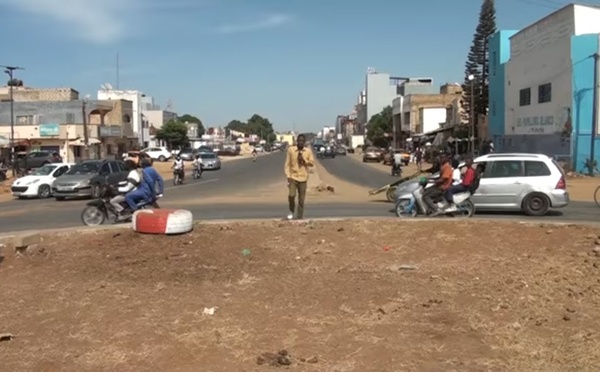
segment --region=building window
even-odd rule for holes
[[[522,106],[527,106],[531,104],[531,88],[524,88],[526,89],[521,89],[519,93],[519,105]]]
[[[18,125],[26,125],[33,124],[33,115],[17,115],[16,117],[15,124]]]
[[[552,94],[552,88],[551,83],[549,83],[538,86],[538,103],[544,103],[551,102]]]
[[[492,116],[496,116],[496,101],[494,101],[496,100],[492,101],[491,106],[491,114]]]
[[[492,57],[491,61],[492,67],[492,76],[496,76],[497,74],[497,54],[495,50],[493,53],[492,51]]]

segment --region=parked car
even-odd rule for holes
[[[152,147],[141,150],[141,152],[148,154],[148,155],[151,159],[156,160],[163,162],[165,162],[169,160],[172,156],[171,152],[164,147]]]
[[[198,153],[208,153],[215,152],[214,148],[209,146],[201,146],[196,149]]]
[[[254,148],[255,149],[257,153],[261,153],[265,151],[264,147],[261,145],[255,145]]]
[[[380,150],[374,147],[369,147],[367,148],[366,148],[363,154],[363,162],[379,162],[380,160]]]
[[[13,183],[11,187],[12,195],[19,198],[47,198],[52,196],[52,185],[56,179],[68,171],[73,164],[65,163],[54,163],[50,164],[47,164],[39,168],[31,174],[17,179]]]
[[[515,153],[507,153],[505,154],[490,154],[479,157],[474,160],[474,166],[483,165],[484,172],[477,190],[471,199],[477,210],[490,211],[521,211],[531,216],[545,216],[549,209],[566,207],[570,203],[569,195],[566,189],[566,180],[562,169],[555,160],[545,155],[539,154]],[[395,193],[400,194],[418,180],[410,180],[399,185]],[[459,168],[465,165],[460,163]],[[439,173],[432,176],[439,176]]]
[[[17,160],[19,168],[28,170],[41,167],[47,164],[53,163],[62,162],[62,159],[59,154],[55,152],[43,151],[32,151],[24,157]]]
[[[98,198],[102,187],[108,184],[115,186],[120,182],[126,180],[128,174],[122,161],[112,160],[85,160],[73,166],[65,173],[60,177],[56,179],[52,187],[53,196],[58,200],[63,200],[68,197],[87,197]]]
[[[347,155],[347,151],[345,147],[344,146],[340,146],[336,148],[336,154],[339,155],[345,156]]]
[[[220,150],[216,153],[220,156],[237,156],[241,153],[240,152],[238,149],[229,147]]]
[[[203,168],[205,170],[220,170],[221,168],[221,161],[218,156],[218,155],[213,152],[211,153],[200,153],[200,158],[202,162]]]

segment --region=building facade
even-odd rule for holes
[[[98,91],[97,96],[98,100],[119,100],[124,99],[132,102],[132,126],[134,134],[138,141],[138,146],[142,148],[147,147],[151,138],[148,125],[142,114],[142,110],[153,106],[153,102],[152,98],[137,90],[121,90],[106,89]]]
[[[560,158],[568,158],[572,167],[578,171],[584,169],[585,159],[597,159],[596,154],[590,154],[594,81],[594,54],[598,52],[600,25],[600,8],[570,4],[520,31],[500,31],[491,37],[489,45],[490,63],[490,108],[489,131],[497,149],[501,151],[522,151],[542,153]]]

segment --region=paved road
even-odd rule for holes
[[[355,184],[372,189],[378,189],[398,179],[383,171],[358,161],[348,156],[339,156],[333,159],[320,159],[319,162],[328,172],[336,177]],[[600,209],[592,202],[571,202],[569,206],[563,209],[555,211],[544,218],[550,218],[559,219],[567,221],[580,221],[593,222],[600,221]],[[484,215],[478,214],[479,217],[487,218],[491,217],[528,219],[528,217],[518,213],[507,214],[487,213]]]

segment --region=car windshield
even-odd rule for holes
[[[193,150],[191,149],[182,149],[180,152],[180,154],[188,154],[193,152]]]
[[[30,152],[27,157],[30,158],[40,157],[47,156],[47,154],[42,152]]]
[[[203,153],[201,154],[200,155],[201,159],[215,159],[216,157],[216,155],[211,153]]]
[[[74,166],[68,170],[65,174],[68,175],[75,175],[94,174],[98,172],[100,164],[99,162],[83,162],[85,163],[80,163]]]
[[[58,166],[54,165],[44,165],[43,167],[39,168],[34,172],[33,171],[32,175],[37,176],[46,176],[51,174],[54,169]]]

